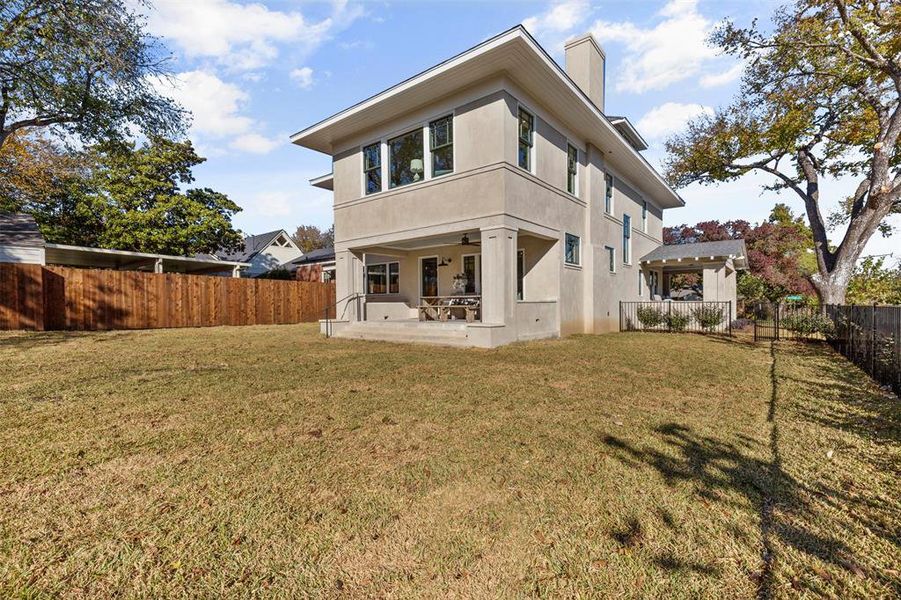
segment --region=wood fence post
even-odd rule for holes
[[[870,375],[875,378],[876,354],[876,313],[877,303],[874,302],[871,308],[871,332],[870,355]]]

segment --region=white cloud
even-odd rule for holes
[[[716,50],[705,43],[713,24],[698,12],[696,0],[672,0],[657,14],[664,19],[653,28],[641,28],[630,22],[608,22],[599,20],[591,27],[591,31],[600,42],[618,42],[624,44],[627,51],[615,80],[616,91],[641,93],[646,91],[663,89],[674,83],[697,75],[708,61],[714,60],[717,56]]]
[[[269,138],[258,133],[247,133],[238,136],[229,143],[229,147],[236,150],[257,154],[267,154],[278,147],[286,144],[286,138],[279,137]]]
[[[637,127],[640,133],[650,140],[660,140],[681,130],[688,121],[703,114],[714,115],[714,109],[700,104],[684,104],[672,102],[668,102],[652,109],[639,120]]]
[[[313,78],[313,69],[309,67],[294,68],[289,74],[291,78],[297,85],[303,89],[310,89],[314,83]]]
[[[730,68],[719,73],[713,73],[702,76],[700,80],[701,87],[706,88],[710,88],[717,87],[731,83],[741,77],[745,67],[744,63],[738,63]]]
[[[542,14],[529,17],[522,21],[523,26],[533,35],[537,37],[549,34],[566,34],[586,19],[590,9],[588,0],[563,0],[555,3]]]
[[[301,12],[272,10],[259,3],[243,4],[226,0],[157,0],[148,17],[148,24],[151,31],[179,47],[188,58],[212,58],[232,70],[252,70],[272,62],[278,55],[278,43],[290,43],[294,51],[311,52],[329,39],[337,30],[346,26],[364,13],[361,7],[343,1],[335,2],[330,16],[317,21],[308,20]]]
[[[212,73],[200,69],[176,74],[170,79],[156,82],[161,92],[175,100],[192,114],[192,122],[189,134],[196,146],[205,148],[207,153],[214,153],[222,149],[223,143],[234,150],[259,154],[266,154],[285,142],[279,138],[268,138],[256,131],[262,128],[263,124],[245,114],[246,105],[249,99],[248,94],[236,85],[224,81]]]

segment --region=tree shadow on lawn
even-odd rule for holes
[[[760,571],[756,575],[759,598],[771,598],[774,591],[773,563],[775,556],[774,544],[776,540],[811,556],[853,572],[858,572],[862,569],[853,561],[849,547],[838,538],[809,531],[800,525],[812,514],[807,499],[811,495],[832,497],[838,506],[852,501],[840,490],[820,484],[814,490],[783,471],[780,449],[780,433],[776,416],[779,398],[779,382],[776,351],[771,345],[771,395],[769,399],[767,420],[770,425],[768,457],[761,458],[751,455],[751,450],[759,447],[760,442],[742,434],[737,443],[726,442],[720,437],[698,434],[685,425],[670,422],[653,429],[660,439],[653,445],[640,446],[611,435],[604,437],[603,442],[614,451],[616,457],[630,466],[652,466],[670,487],[685,482],[695,485],[699,496],[705,501],[739,508],[756,507],[759,511],[759,542],[762,546]],[[620,537],[628,541],[630,531],[641,531],[637,520],[627,532],[614,532],[613,537],[622,544]],[[683,569],[687,566],[679,561],[659,560],[658,565],[676,570]],[[737,501],[726,498],[737,491],[743,500]]]
[[[94,332],[68,331],[49,331],[45,332],[29,331],[0,331],[0,350],[7,348],[19,350],[29,350],[35,348],[53,346],[87,336]]]

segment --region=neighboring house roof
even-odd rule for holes
[[[682,244],[662,245],[641,258],[641,263],[691,260],[716,259],[732,258],[737,268],[747,268],[747,250],[743,238],[718,241]]]
[[[283,229],[277,230],[255,235],[248,236],[244,238],[244,248],[236,251],[217,251],[216,256],[223,260],[228,260],[242,262],[249,262],[256,255],[264,250],[282,233],[290,240],[289,234]]]
[[[519,25],[466,51],[297,133],[290,137],[293,143],[328,154],[335,154],[336,144],[342,140],[376,126],[395,116],[410,113],[425,104],[439,99],[492,76],[504,75],[524,86],[538,103],[554,108],[554,115],[575,131],[581,132],[587,142],[605,150],[605,160],[621,172],[647,184],[645,190],[656,205],[664,209],[684,206],[684,201],[640,153],[633,144],[604,114],[524,28]]]
[[[333,247],[325,248],[313,250],[294,260],[292,264],[297,265],[314,264],[327,262],[331,262],[335,260],[335,251]]]
[[[0,213],[0,246],[37,247],[45,247],[45,240],[38,227],[34,219],[31,215],[22,213]]]
[[[142,270],[150,270],[159,259],[163,262],[165,271],[176,265],[179,271],[199,273],[220,272],[225,267],[234,267],[245,268],[251,266],[245,262],[222,260],[209,255],[198,255],[190,257],[109,249],[46,243],[46,264],[85,267]]]

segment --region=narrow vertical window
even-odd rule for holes
[[[643,274],[639,269],[638,276],[638,296],[640,297],[642,296],[643,288]]]
[[[465,284],[464,293],[469,294],[475,294],[479,293],[480,287],[480,275],[477,255],[467,255],[463,257],[463,273],[465,280]]]
[[[614,180],[613,176],[609,174],[605,174],[605,213],[613,215],[613,200]]]
[[[564,256],[564,260],[566,264],[578,266],[580,263],[580,237],[567,233],[565,235]]]
[[[642,208],[642,231],[647,234],[648,226],[648,217],[647,219],[648,211],[648,205],[647,201],[643,201]]]
[[[376,143],[363,148],[363,168],[365,184],[365,193],[366,195],[381,191],[382,187],[381,158],[381,147],[380,143]]]
[[[399,262],[388,263],[388,293],[393,294],[399,293]]]
[[[534,133],[534,119],[532,115],[520,108],[518,120],[518,163],[520,167],[531,172],[532,164],[532,153]]]
[[[567,191],[571,194],[575,195],[576,193],[578,161],[578,150],[571,145],[568,145],[567,155]]]
[[[626,265],[631,263],[631,219],[629,215],[623,215],[623,246],[622,250],[623,256],[623,261]]]
[[[449,115],[431,122],[429,126],[430,147],[432,176],[435,177],[447,174],[452,173],[454,169],[453,158],[453,117]]]
[[[520,249],[517,252],[517,300],[523,301],[524,297],[524,273],[525,269],[524,254],[524,250]]]
[[[615,261],[615,248],[608,246],[604,246],[607,253],[608,263],[608,269],[610,273],[615,273],[616,264]]]

